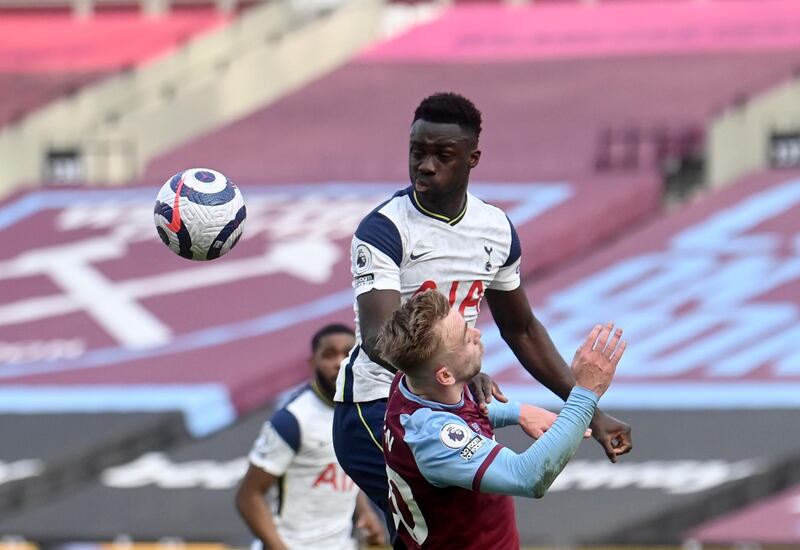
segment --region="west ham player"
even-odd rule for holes
[[[390,487],[389,496],[397,531],[407,548],[466,548],[519,549],[512,495],[540,498],[573,455],[595,411],[596,404],[609,385],[625,346],[621,329],[596,326],[576,354],[571,367],[577,382],[551,429],[520,455],[496,443],[492,429],[517,423],[520,416],[520,404],[491,402],[486,416],[481,412],[465,384],[480,370],[483,348],[478,330],[471,327],[441,293],[428,291],[407,300],[385,325],[377,341],[381,356],[403,372],[395,377],[388,402],[383,447]]]
[[[321,548],[336,550],[350,550],[358,547],[352,537],[354,507],[358,516],[357,526],[365,531],[368,543],[382,544],[385,538],[383,523],[372,510],[365,496],[339,466],[332,447],[331,430],[333,415],[333,394],[336,375],[342,360],[354,344],[353,330],[343,325],[333,324],[322,328],[312,337],[312,357],[310,361],[315,378],[296,393],[284,407],[275,412],[270,421],[266,422],[249,455],[250,466],[238,490],[236,502],[240,514],[257,538],[254,548],[262,547],[272,550],[317,550]],[[274,512],[268,508],[264,497],[275,485],[279,490]]]
[[[394,369],[375,352],[375,341],[381,326],[403,302],[422,290],[435,289],[444,294],[470,326],[474,326],[484,295],[502,336],[524,367],[538,380],[565,400],[576,383],[572,373],[557,351],[544,328],[533,315],[524,290],[520,286],[521,247],[515,229],[502,210],[481,201],[467,191],[470,171],[477,166],[482,154],[478,147],[482,116],[471,101],[457,94],[443,93],[424,98],[414,113],[409,145],[409,173],[412,186],[397,193],[363,219],[352,240],[351,253],[358,341],[337,378],[334,444],[341,466],[372,499],[387,511],[387,483],[380,440],[387,399]],[[602,444],[611,462],[631,449],[630,426],[597,410],[591,425],[594,437]],[[491,385],[482,384],[474,394],[479,403],[491,401]]]

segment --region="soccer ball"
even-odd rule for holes
[[[246,210],[243,197],[239,189],[221,173],[210,169],[196,168],[183,171],[170,178],[160,189],[154,208],[154,216],[157,233],[166,246],[181,257],[196,260],[212,260],[225,254],[235,246],[241,236],[246,215]]]

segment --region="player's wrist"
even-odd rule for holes
[[[514,401],[510,401],[504,406],[507,406],[509,410],[509,414],[518,424],[521,420],[526,410],[527,410],[532,406]]]
[[[504,403],[494,399],[487,405],[490,416],[498,427],[514,424],[519,424],[523,416],[523,409],[524,405],[519,402],[511,401]]]
[[[592,390],[577,383],[573,388],[570,393],[570,399],[574,395],[578,396],[578,398],[589,399],[596,405],[601,397]]]

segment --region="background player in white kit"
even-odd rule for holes
[[[543,327],[534,316],[520,281],[521,247],[516,231],[502,210],[484,202],[468,192],[469,174],[482,157],[478,145],[481,128],[481,114],[470,100],[453,93],[438,93],[424,99],[415,111],[409,139],[409,174],[412,185],[396,194],[364,218],[354,234],[351,251],[358,342],[337,379],[334,420],[334,444],[340,464],[373,501],[388,513],[386,472],[380,443],[387,398],[395,370],[379,356],[374,345],[382,325],[403,302],[422,290],[435,289],[442,293],[470,325],[474,327],[484,295],[501,335],[527,371],[564,400],[568,397],[576,381]],[[610,461],[631,450],[630,426],[598,410],[591,423],[594,437],[602,444]],[[474,393],[479,403],[491,399],[491,385],[484,382]]]
[[[331,324],[320,329],[312,339],[312,356],[310,360],[314,375],[313,381],[298,390],[264,425],[249,455],[250,466],[238,490],[236,499],[237,509],[257,539],[253,546],[276,550],[352,550],[358,546],[352,536],[354,509],[357,516],[356,527],[364,533],[367,544],[382,544],[385,539],[383,523],[372,509],[366,497],[340,467],[334,454],[331,437],[334,385],[340,363],[354,345],[354,331],[345,325]],[[278,490],[272,511],[264,497],[274,487]]]

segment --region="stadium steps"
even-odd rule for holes
[[[0,72],[0,127],[16,123],[24,118],[28,114],[61,97],[68,96],[83,87],[96,82],[104,76],[104,72],[80,73],[34,74],[18,72]]]
[[[44,172],[43,161],[52,148],[75,151],[79,170],[78,181],[111,184],[129,182],[152,157],[209,130],[246,115],[279,97],[294,90],[346,60],[376,34],[382,4],[380,0],[354,0],[335,10],[317,13],[294,9],[289,1],[272,2],[248,10],[228,25],[192,41],[174,53],[84,89],[72,96],[50,104],[0,132],[0,163],[12,169],[4,179],[4,193],[20,183],[38,181]]]
[[[0,3],[0,29],[4,42],[0,55],[0,126],[19,123],[29,114],[60,97],[70,97],[81,89],[117,72],[128,70],[180,45],[190,38],[224,22],[226,20],[209,8],[187,12],[183,10],[160,17],[157,21],[143,16],[135,9],[101,13],[91,19],[79,20],[66,11],[8,9]]]

